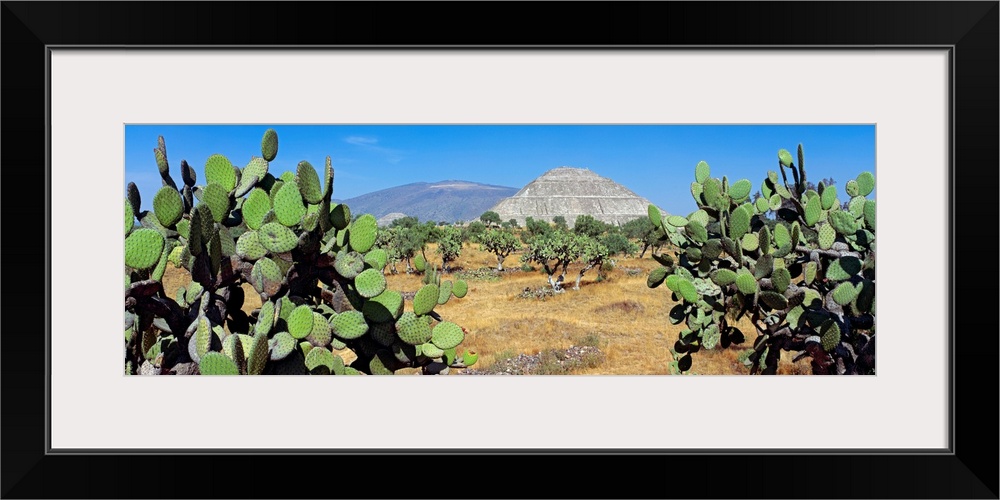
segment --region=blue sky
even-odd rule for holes
[[[224,154],[236,165],[244,167],[253,155],[260,156],[260,141],[267,127],[277,130],[280,149],[269,170],[277,176],[306,159],[321,171],[326,155],[331,157],[335,171],[334,198],[343,199],[407,183],[462,180],[520,188],[549,169],[561,166],[587,168],[628,188],[668,212],[686,215],[697,208],[689,192],[696,164],[703,159],[710,165],[712,177],[728,176],[730,182],[747,177],[757,191],[768,169],[777,170],[777,149],[793,151],[802,142],[808,178],[814,182],[824,178],[835,178],[841,202],[848,199],[842,186],[865,169],[875,173],[875,125],[399,125],[126,125],[125,130],[125,184],[135,182],[141,191],[143,208],[148,209],[161,184],[153,153],[159,135],[164,136],[172,177],[180,185],[180,160],[185,159],[197,171],[199,184],[204,181],[204,162],[211,154]]]

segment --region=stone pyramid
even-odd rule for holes
[[[503,221],[515,218],[522,227],[526,217],[551,222],[554,216],[563,216],[571,227],[578,216],[586,214],[604,222],[616,225],[623,225],[629,221],[641,217],[647,217],[649,201],[610,179],[602,177],[587,169],[562,166],[549,170],[525,186],[513,196],[500,201],[491,210],[498,213]]]

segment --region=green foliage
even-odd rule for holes
[[[463,330],[431,309],[405,313],[402,293],[387,289],[383,269],[389,264],[422,256],[426,243],[438,240],[447,264],[459,254],[447,252],[452,244],[461,248],[460,230],[404,218],[386,230],[378,229],[371,214],[352,214],[346,205],[331,203],[333,170],[329,157],[321,173],[304,160],[291,172],[283,172],[277,179],[268,171],[277,154],[277,133],[268,128],[261,142],[261,157],[253,156],[242,170],[219,153],[205,161],[204,185],[196,185],[198,176],[186,161],[181,161],[182,188],[178,188],[170,177],[164,140],[160,138],[153,154],[164,185],[155,195],[153,211],[140,211],[140,194],[134,183],[128,183],[124,214],[126,343],[124,362],[128,371],[155,361],[157,373],[177,372],[211,374],[392,374],[396,368],[416,369],[425,374],[439,373],[443,358],[395,347],[432,343],[432,329],[440,330],[438,343],[455,350],[464,339]],[[169,298],[160,282],[168,261],[187,270],[193,282]],[[465,281],[447,282],[432,298],[434,303],[464,296],[469,290]],[[261,307],[250,314],[244,313],[244,284],[251,284],[259,295]],[[358,357],[347,367],[334,349],[351,349]]]
[[[463,245],[462,232],[459,228],[452,226],[446,226],[440,229],[440,234],[437,240],[438,246],[436,251],[442,258],[443,267],[447,273],[450,269],[450,263],[457,259],[461,254]]]
[[[552,222],[557,230],[568,230],[568,224],[564,216],[555,216],[552,218]]]
[[[579,215],[575,221],[573,228],[573,232],[577,234],[587,236],[595,239],[608,230],[609,226],[605,223],[596,219],[590,215]]]
[[[499,227],[501,223],[501,218],[496,212],[492,211],[486,211],[480,216],[480,220],[485,226],[490,227],[496,226]]]
[[[503,271],[503,263],[506,257],[512,253],[521,249],[521,245],[512,232],[505,230],[489,229],[480,236],[481,250],[494,254],[497,258],[498,262],[497,271]]]
[[[711,178],[708,164],[700,161],[695,170],[696,177],[691,191],[700,209],[687,217],[652,215],[646,223],[659,228],[677,248],[675,260],[653,255],[663,266],[652,271],[646,285],[656,287],[663,282],[677,304],[670,310],[670,322],[685,325],[673,347],[677,355],[671,365],[679,373],[689,373],[696,351],[739,344],[746,340],[733,322],[747,316],[758,333],[754,345],[740,356],[751,373],[776,374],[782,350],[810,357],[814,374],[875,374],[875,249],[874,200],[864,198],[874,190],[874,177],[866,171],[847,184],[846,190],[853,200],[842,210],[832,179],[824,179],[817,187],[807,181],[801,145],[796,159],[787,149],[778,152],[778,171],[770,171],[760,184],[760,193],[749,194],[750,181],[742,179],[730,185],[726,178]],[[637,237],[644,229],[638,222],[624,225],[623,233]]]

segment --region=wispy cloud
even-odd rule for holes
[[[356,146],[365,150],[383,155],[387,161],[394,164],[400,162],[403,158],[400,151],[379,145],[379,141],[376,137],[358,136],[349,136],[344,139],[344,142]]]

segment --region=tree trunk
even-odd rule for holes
[[[498,261],[498,266],[497,270],[501,272],[503,271],[503,269],[502,264],[505,258],[505,256],[498,255],[497,257]]]
[[[649,247],[650,246],[647,242],[646,244],[644,244],[638,258],[641,259],[642,259],[645,253]]]
[[[579,290],[581,281],[585,273],[590,269],[594,267],[593,262],[584,267],[580,272],[576,279],[576,284],[575,282],[574,290]]]

